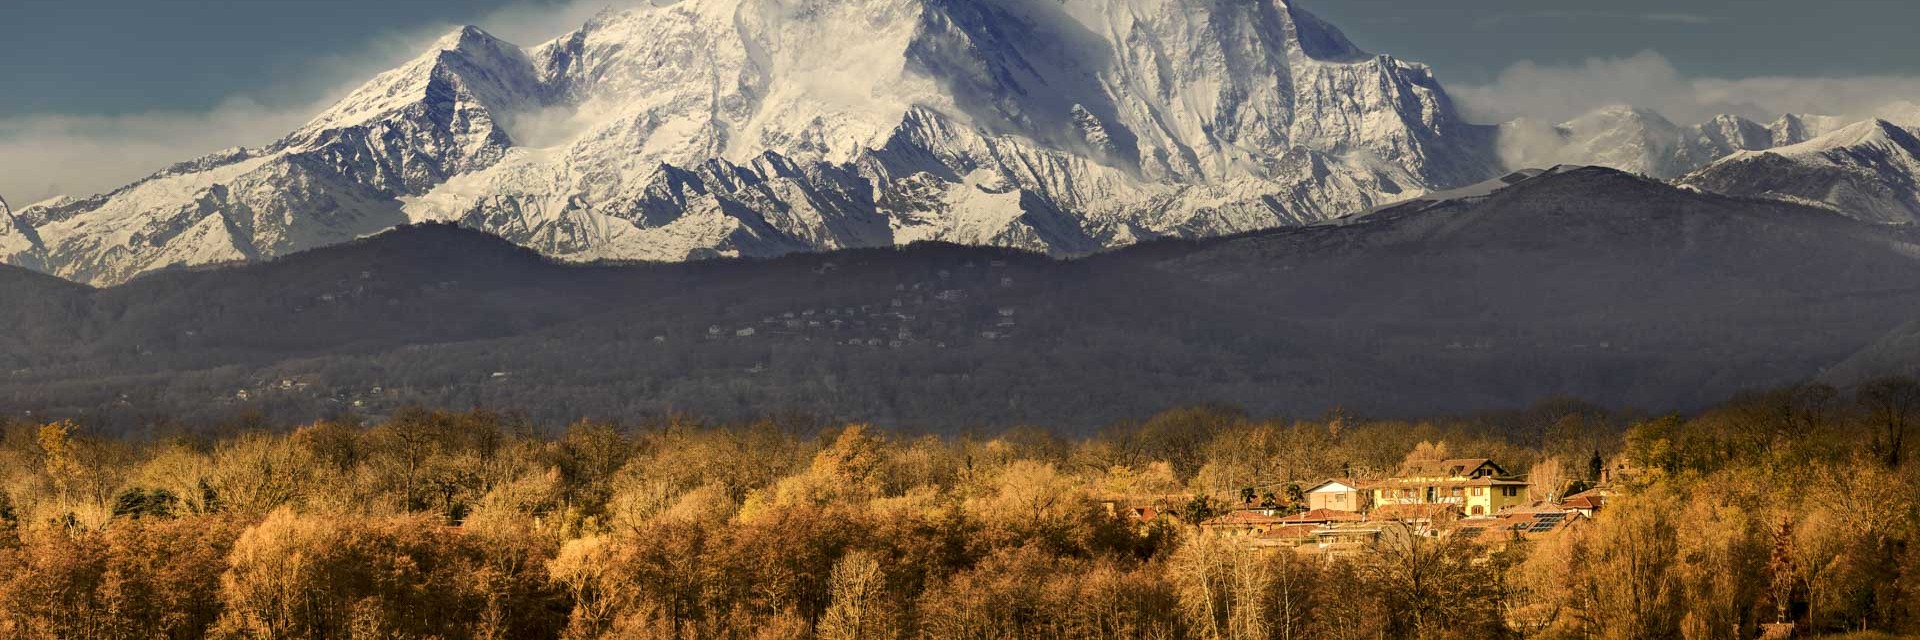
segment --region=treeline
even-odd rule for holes
[[[1422,422],[1370,421],[1336,413],[1317,420],[1270,422],[1218,407],[1180,409],[1069,441],[1039,428],[948,439],[792,419],[712,425],[684,416],[636,426],[583,422],[551,434],[509,414],[409,410],[376,425],[334,420],[278,430],[260,424],[131,439],[96,437],[83,424],[10,421],[0,426],[0,637],[15,638],[1614,638],[1749,638],[1782,621],[1804,632],[1920,632],[1920,481],[1908,435],[1920,421],[1920,383],[1896,378],[1845,391],[1813,385],[1745,395],[1698,415],[1632,418],[1565,401],[1518,413]],[[1190,526],[1257,493],[1284,504],[1323,477],[1389,477],[1411,456],[1489,457],[1534,479],[1538,498],[1610,480],[1615,496],[1591,523],[1534,541],[1487,544],[1391,526],[1366,552],[1340,558],[1252,548]],[[1144,524],[1105,507],[1104,498],[1155,502],[1163,515]]]

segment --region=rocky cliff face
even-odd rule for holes
[[[563,259],[678,260],[942,240],[1079,254],[1162,236],[1207,236],[1316,221],[1496,175],[1492,129],[1461,121],[1430,69],[1361,51],[1330,25],[1283,1],[1197,3],[1180,0],[690,0],[663,7],[603,14],[574,32],[527,50],[466,27],[399,69],[382,74],[300,130],[263,149],[238,149],[172,167],[134,185],[86,200],[26,208],[0,231],[0,259],[71,279],[105,285],[168,266],[263,259],[338,242],[413,221],[457,221]]]

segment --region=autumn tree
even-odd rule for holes
[[[848,553],[835,563],[830,577],[831,589],[831,603],[820,622],[818,636],[822,640],[859,640],[887,638],[896,634],[886,599],[885,580],[880,563],[873,554],[857,550]]]
[[[1862,384],[1856,392],[1856,402],[1865,413],[1872,435],[1870,450],[1889,467],[1900,467],[1907,449],[1909,432],[1920,422],[1920,382],[1911,377],[1894,377],[1878,379]]]

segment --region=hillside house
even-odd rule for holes
[[[1479,458],[1419,461],[1408,463],[1397,477],[1376,483],[1372,488],[1375,509],[1390,505],[1414,505],[1445,504],[1458,506],[1462,513],[1469,516],[1494,514],[1506,508],[1529,503],[1528,483],[1513,477],[1491,460]]]
[[[1607,499],[1613,495],[1611,489],[1597,488],[1575,494],[1562,499],[1559,506],[1566,510],[1578,512],[1587,517],[1591,517],[1605,506]]]
[[[1278,509],[1239,509],[1201,522],[1199,526],[1204,532],[1215,535],[1234,536],[1256,536],[1289,524]]]
[[[1359,513],[1363,512],[1372,506],[1372,492],[1362,488],[1359,481],[1348,479],[1329,479],[1304,491],[1309,510],[1326,510]]]
[[[1488,544],[1537,539],[1554,536],[1585,524],[1590,518],[1578,511],[1543,505],[1538,507],[1516,508],[1497,516],[1485,516],[1464,518],[1452,523],[1448,535]]]

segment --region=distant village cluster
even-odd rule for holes
[[[761,339],[813,341],[822,340],[851,347],[900,349],[915,346],[948,347],[950,342],[964,340],[1006,340],[1014,338],[1021,325],[1017,306],[994,306],[987,299],[993,289],[1012,288],[1016,282],[1004,260],[967,261],[959,270],[942,269],[930,280],[898,283],[891,298],[855,304],[790,309],[762,317],[758,322],[708,326],[704,339],[712,341]],[[985,306],[989,313],[968,313],[971,309]],[[655,342],[669,342],[669,336],[655,336]],[[824,272],[836,268],[834,263],[825,263]]]
[[[1434,538],[1449,537],[1489,544],[1554,536],[1587,524],[1615,492],[1615,479],[1632,472],[1624,461],[1603,467],[1599,482],[1566,496],[1557,495],[1559,487],[1534,487],[1526,478],[1512,474],[1489,458],[1408,461],[1396,476],[1380,479],[1332,478],[1304,487],[1295,484],[1283,494],[1243,488],[1240,502],[1225,513],[1201,520],[1197,527],[1207,535],[1228,537],[1253,547],[1291,550],[1304,555],[1352,555],[1366,553],[1389,530]],[[1151,498],[1106,498],[1101,501],[1107,509],[1142,522],[1152,521],[1190,502],[1194,496],[1167,496]]]

